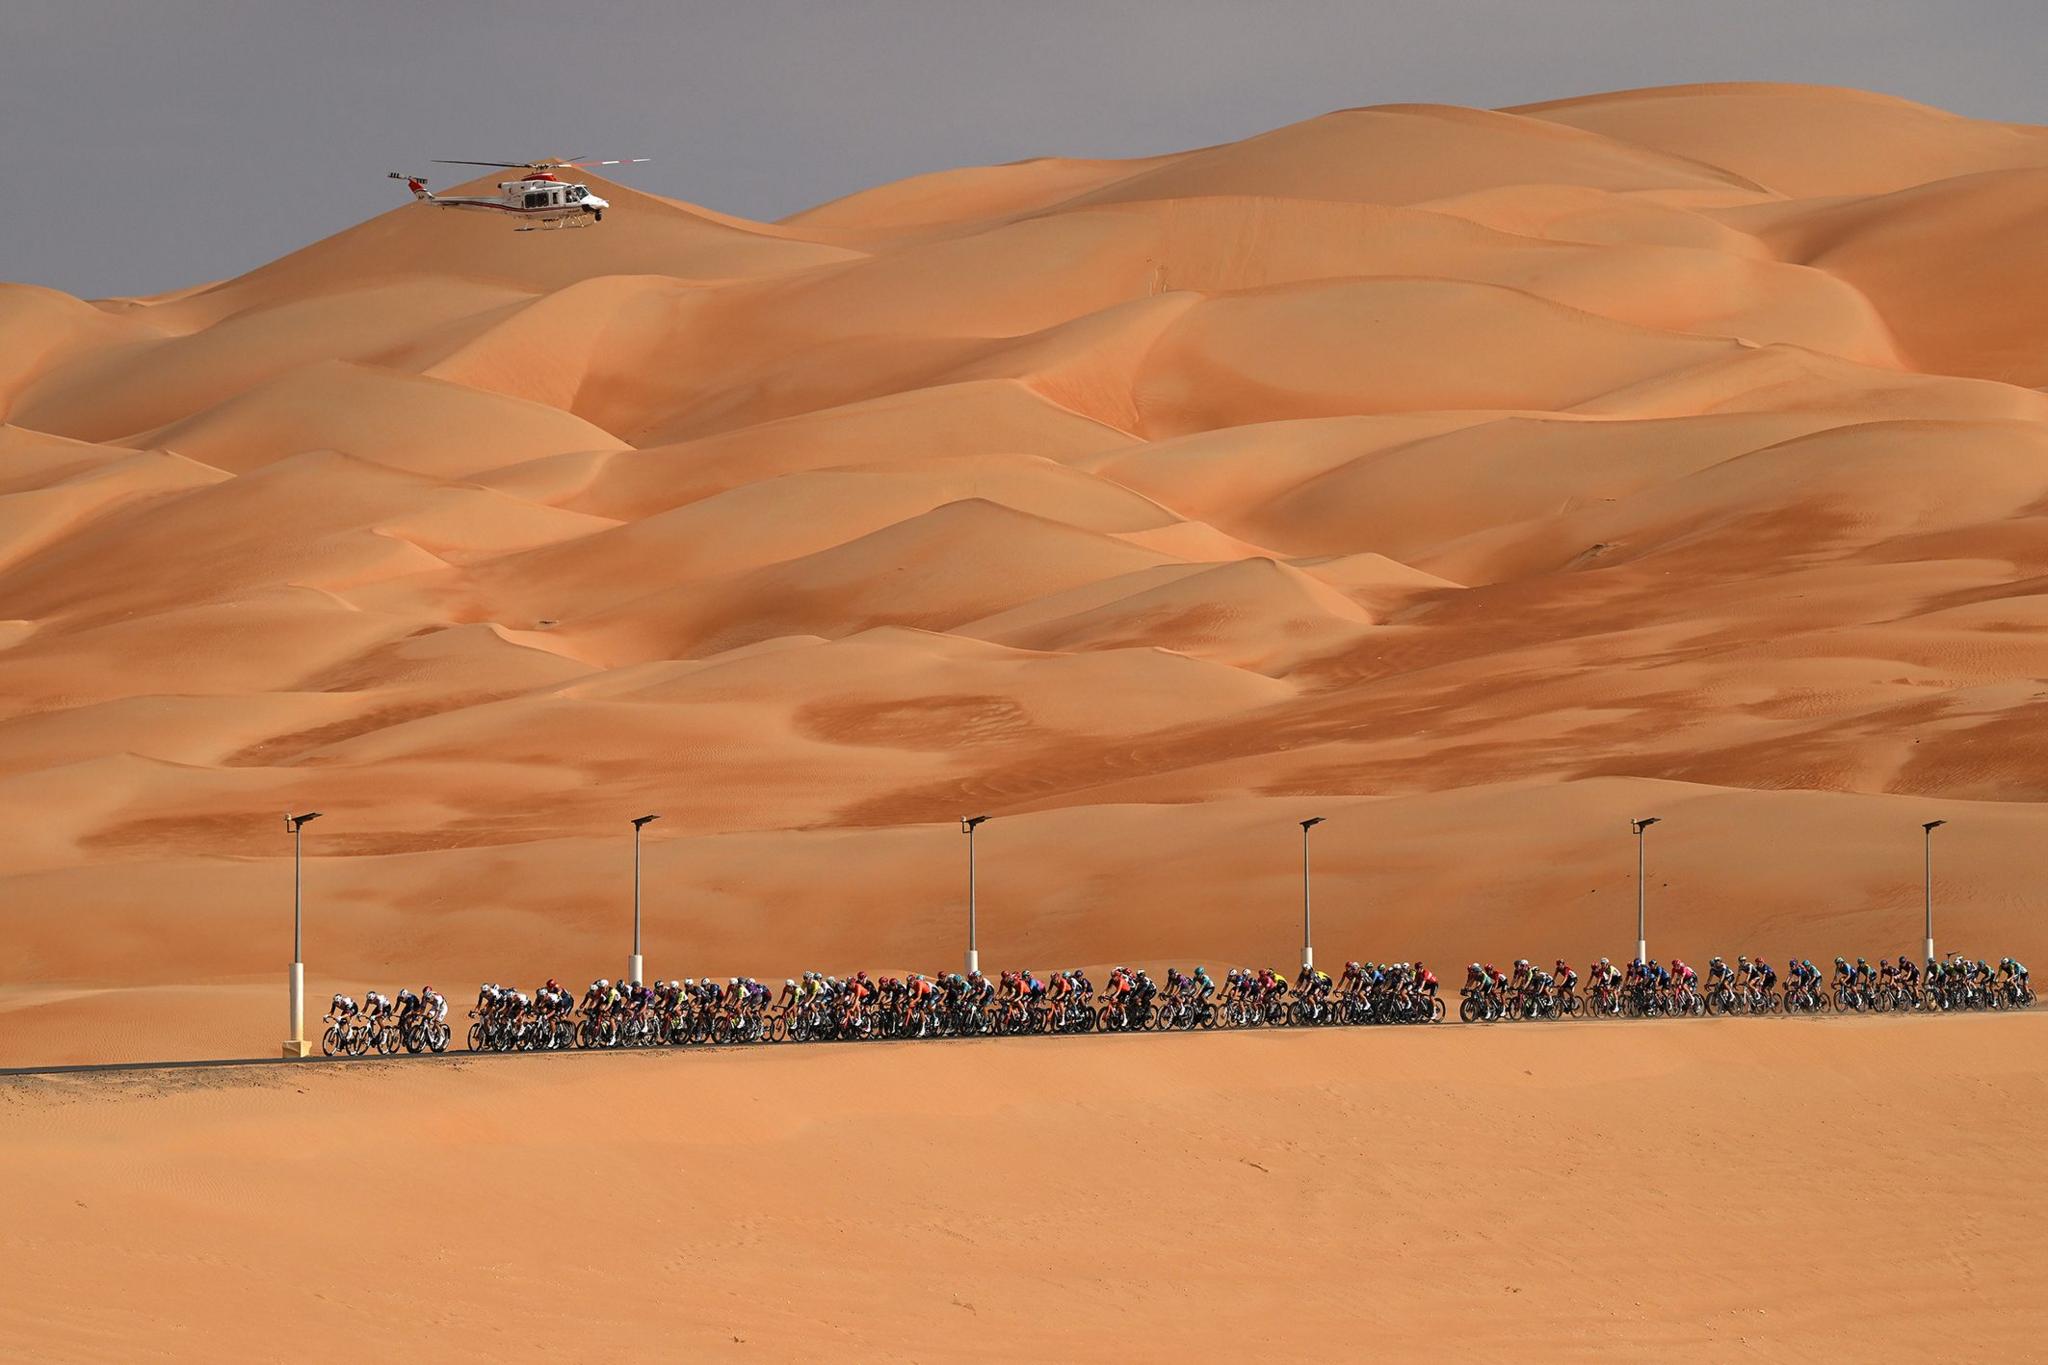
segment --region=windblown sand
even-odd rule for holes
[[[1,1080],[0,1355],[42,1361],[331,1358],[953,1361],[1202,1360],[1250,1347],[1264,1360],[2036,1359],[2048,1324],[2048,1164],[2048,1017],[1975,1016],[1223,1034],[381,1063]]]
[[[1320,954],[1425,960],[1450,979],[1467,960],[1627,952],[1634,940],[1632,816],[1650,815],[1651,946],[1663,956],[1918,951],[1922,820],[1948,818],[1936,842],[1941,946],[2043,958],[2048,776],[2048,129],[1986,123],[1851,90],[1734,85],[1631,92],[1506,111],[1406,106],[1343,111],[1228,145],[1131,162],[1045,160],[921,176],[762,225],[603,183],[617,210],[589,231],[516,234],[496,219],[408,203],[234,280],[152,299],[83,301],[34,287],[0,293],[0,1063],[271,1053],[283,1032],[291,885],[285,809],[326,812],[306,833],[311,992],[618,974],[628,948],[628,817],[659,810],[647,847],[649,969],[665,976],[950,966],[963,942],[961,815],[982,813],[983,959],[991,964],[1291,962],[1298,937],[1299,820],[1315,814]]]

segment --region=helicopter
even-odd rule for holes
[[[428,190],[425,176],[390,172],[388,178],[404,181],[416,200],[441,207],[492,211],[512,216],[519,231],[586,226],[601,220],[610,202],[590,193],[584,184],[564,182],[555,172],[597,166],[615,166],[650,161],[649,157],[587,161],[546,161],[524,162],[437,160],[433,164],[481,166],[529,172],[520,178],[498,183],[498,197],[437,195]]]

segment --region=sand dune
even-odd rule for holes
[[[1914,948],[1922,819],[1944,817],[1937,889],[1958,947],[2039,957],[2048,582],[2048,319],[2037,261],[2048,135],[1849,90],[1732,85],[1616,93],[1497,112],[1414,105],[1342,111],[1229,144],[1123,162],[1046,159],[918,176],[763,225],[605,183],[616,210],[589,231],[543,234],[408,202],[238,278],[156,299],[82,300],[27,286],[0,289],[0,933],[0,1060],[270,1049],[289,875],[278,811],[309,806],[317,987],[618,970],[624,818],[660,809],[650,845],[664,968],[784,974],[801,966],[929,967],[957,951],[961,813],[984,812],[984,949],[1007,962],[1288,959],[1302,815],[1322,812],[1329,952],[1460,958],[1626,948],[1630,814],[1654,813],[1673,952]]]
[[[563,452],[616,448],[617,442],[605,432],[552,407],[344,362],[332,362],[290,371],[205,412],[124,442],[138,447],[166,449],[237,474],[250,471],[242,462],[253,455],[264,462],[309,450],[332,449],[411,472],[451,479]]]
[[[1638,90],[1525,106],[1512,111],[1711,166],[1768,188],[1774,197],[1817,198],[1876,195],[1986,170],[2048,165],[2048,136],[2042,129],[1975,121],[1905,100],[1872,93],[1796,85],[1720,84]]]

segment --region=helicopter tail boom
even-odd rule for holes
[[[404,181],[416,200],[425,201],[432,201],[436,198],[426,187],[427,182],[424,178],[414,175],[390,172],[388,178]]]

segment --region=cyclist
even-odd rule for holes
[[[1027,970],[1024,974],[1023,990],[1029,1004],[1033,1010],[1043,1009],[1046,988],[1045,983]],[[1141,972],[1139,978],[1148,990],[1156,990]]]
[[[1555,995],[1560,998],[1575,995],[1579,976],[1563,957],[1559,957],[1555,962],[1553,977]]]
[[[1055,971],[1047,985],[1047,998],[1052,1017],[1056,1020],[1065,1020],[1076,994],[1075,983],[1070,973],[1063,971]]]

